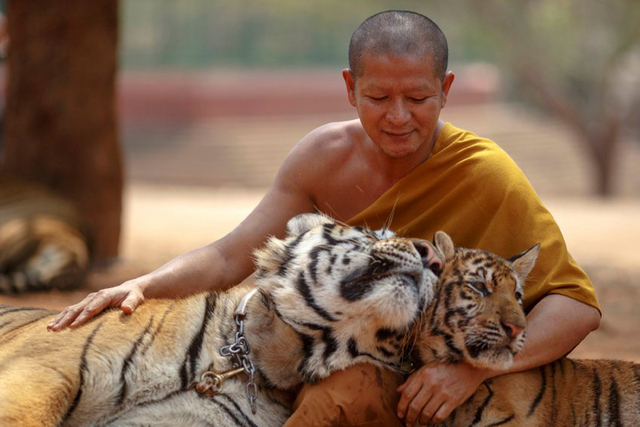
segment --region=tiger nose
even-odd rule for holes
[[[433,247],[431,243],[425,240],[413,239],[412,242],[413,245],[420,255],[422,260],[423,267],[429,269],[437,275],[439,275],[442,270],[443,266],[443,261],[436,251]]]
[[[505,331],[506,331],[507,335],[509,338],[513,338],[519,335],[524,329],[524,327],[519,326],[512,323],[502,322],[502,326]]]

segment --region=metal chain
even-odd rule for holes
[[[238,329],[235,335],[235,343],[223,347],[219,350],[221,355],[230,359],[232,363],[232,368],[237,368],[242,367],[249,377],[249,380],[246,386],[247,397],[251,407],[252,413],[256,414],[257,409],[256,404],[258,388],[255,382],[255,367],[249,355],[250,349],[247,341],[244,335],[244,315],[236,314],[235,319]]]

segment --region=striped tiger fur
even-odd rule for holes
[[[82,284],[89,266],[90,257],[86,230],[76,210],[65,200],[49,191],[35,185],[22,182],[0,174],[0,293],[16,293],[57,289],[69,289],[77,287]]]
[[[226,381],[219,395],[204,397],[190,387],[204,371],[225,372],[232,368],[229,359],[220,355],[220,347],[233,343],[238,329],[232,313],[251,286],[241,285],[221,293],[206,293],[179,300],[148,300],[131,315],[109,310],[78,329],[50,333],[44,328],[55,313],[40,309],[0,307],[0,425],[43,426],[113,425],[272,426],[283,424],[290,412],[291,394],[303,381],[313,382],[333,372],[364,361],[399,370],[404,352],[400,343],[415,324],[432,295],[437,276],[428,267],[423,246],[411,240],[399,238],[382,239],[369,230],[341,225],[322,215],[306,214],[289,220],[286,239],[271,238],[256,254],[256,293],[247,304],[244,332],[256,370],[257,412],[252,414],[246,393],[247,376],[243,373]]]
[[[418,348],[423,363],[464,361],[480,367],[508,368],[523,345],[525,318],[521,302],[524,279],[533,266],[538,250],[537,246],[508,260],[484,251],[456,248],[446,234],[439,232],[435,237],[436,246],[443,254],[445,261],[432,305],[427,308]],[[540,427],[557,426],[640,426],[640,365],[630,362],[611,360],[578,360],[563,357],[555,362],[523,372],[499,376],[485,382],[471,398],[452,413],[442,425],[463,427],[514,426]]]

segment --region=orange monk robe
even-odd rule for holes
[[[568,252],[561,232],[553,217],[543,205],[529,182],[514,161],[493,142],[447,123],[441,130],[429,158],[397,183],[370,206],[347,222],[353,225],[365,225],[373,229],[383,228],[392,217],[391,229],[402,236],[432,239],[436,230],[443,230],[449,234],[457,246],[488,250],[508,259],[540,242],[541,248],[537,262],[525,285],[524,307],[527,311],[547,294],[561,294],[600,309],[592,283]]]

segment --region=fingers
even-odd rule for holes
[[[142,302],[144,298],[140,292],[135,291],[131,291],[127,297],[124,300],[121,305],[121,310],[127,314],[131,314]]]
[[[404,415],[407,425],[412,425],[417,421],[421,424],[444,422],[458,406],[464,402],[474,393],[481,382],[487,378],[484,372],[463,363],[455,364],[441,364],[435,363],[420,368],[411,375],[404,384],[397,389],[402,394],[398,406],[398,415],[401,419]]]
[[[47,325],[47,329],[53,331],[57,331],[62,329],[70,325],[82,312],[87,304],[95,298],[96,293],[91,293],[80,302],[74,305],[70,306],[66,308]]]
[[[425,408],[420,418],[420,424],[427,424],[428,422],[432,422],[438,424],[443,423],[449,416],[453,411],[456,408],[448,402],[444,402],[434,413],[436,415],[430,416],[428,415],[429,411]]]
[[[69,325],[70,328],[76,328],[80,326],[93,317],[102,311],[107,307],[111,306],[113,303],[112,299],[104,293],[98,292],[83,308],[77,316]]]
[[[48,324],[47,329],[54,331],[58,331],[67,327],[74,328],[79,327],[107,307],[120,306],[124,313],[129,314],[133,312],[140,304],[144,299],[142,293],[136,289],[132,290],[127,290],[112,288],[89,294],[86,298],[77,304],[68,307],[64,310],[54,319]]]
[[[416,420],[419,420],[420,425],[425,425],[431,422],[439,422],[435,420],[436,414],[438,414],[444,403],[442,399],[438,400],[433,396],[424,407],[416,415]],[[407,419],[409,419],[409,415],[408,413]]]
[[[425,425],[431,422],[435,422],[439,423],[445,420],[453,409],[450,406],[446,394],[439,393],[431,387],[428,374],[423,368],[413,373],[397,390],[401,395],[397,409],[399,418],[405,418],[405,422],[407,426],[412,426],[418,421],[421,425]]]
[[[425,425],[432,421],[435,415],[444,402],[438,398],[438,396],[431,395],[427,390],[423,388],[409,405],[406,417],[406,426],[413,426],[418,420],[421,425]]]
[[[409,405],[414,403],[413,402],[416,397],[422,389],[422,383],[417,377],[418,372],[414,372],[407,380],[405,383],[400,386],[397,390],[402,393],[397,407],[397,414],[399,418],[404,418],[408,411]]]

